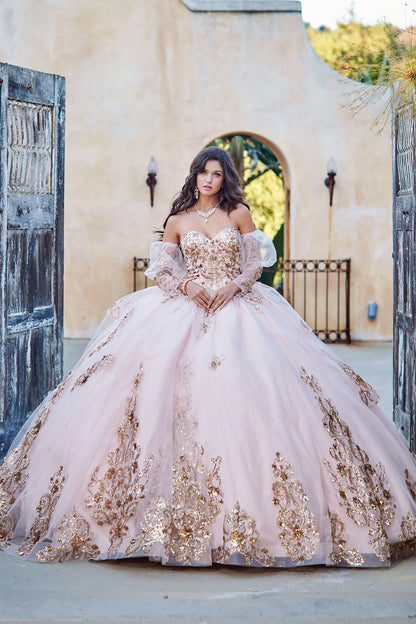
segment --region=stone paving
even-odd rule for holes
[[[334,569],[322,567],[307,567],[289,570],[251,569],[215,565],[211,568],[168,568],[142,560],[123,560],[103,562],[76,561],[63,564],[40,564],[25,562],[0,552],[0,622],[39,623],[61,622],[67,624],[83,622],[102,624],[166,624],[215,624],[236,623],[321,624],[416,623],[416,556],[385,569]],[[338,353],[379,391],[384,408],[391,413],[391,343],[365,343],[348,346],[341,345],[334,347]],[[80,341],[66,341],[66,371],[76,361],[86,342]]]

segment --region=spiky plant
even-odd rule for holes
[[[394,110],[406,108],[416,116],[416,50],[412,48],[402,49],[401,56],[389,57],[387,50],[385,61],[374,86],[364,87],[354,91],[352,101],[347,105],[354,114],[365,108],[372,106],[374,111],[373,127],[380,133],[389,123]]]
[[[374,128],[381,132],[391,120],[392,113],[397,109],[406,108],[416,116],[416,50],[413,44],[416,34],[414,28],[409,28],[401,32],[397,32],[390,40],[390,45],[386,47],[382,56],[374,66],[369,68],[364,74],[376,76],[374,80],[362,81],[373,83],[373,87],[357,89],[354,94],[353,101],[347,106],[355,113],[370,105],[373,107],[375,113],[373,121]],[[394,33],[390,29],[390,35]]]

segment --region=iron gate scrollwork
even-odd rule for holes
[[[322,340],[329,343],[334,342],[351,342],[350,323],[350,282],[351,260],[347,259],[323,259],[281,260],[277,267],[277,272],[283,273],[283,280],[286,284],[284,294],[289,302]]]

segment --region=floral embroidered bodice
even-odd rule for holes
[[[170,295],[179,295],[178,286],[181,280],[188,278],[202,285],[210,294],[231,281],[235,283],[240,287],[242,296],[246,294],[261,274],[263,266],[269,266],[275,262],[276,254],[272,241],[260,231],[250,232],[242,235],[236,227],[226,227],[221,230],[211,239],[201,232],[192,230],[181,235],[180,245],[168,242],[158,242],[151,245],[150,265],[146,272],[147,276],[155,280],[158,286]]]
[[[200,284],[209,292],[214,291],[237,278],[241,272],[241,235],[237,229],[229,227],[221,230],[212,239],[197,231],[189,231],[181,236],[181,247],[187,270],[187,277]]]

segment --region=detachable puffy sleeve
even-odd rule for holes
[[[186,274],[186,265],[181,251],[178,245],[168,242],[163,242],[159,241],[152,243],[150,250],[150,261],[148,269],[145,271],[145,275],[154,280],[159,287],[167,293],[171,295],[181,294],[177,289],[178,285]]]
[[[271,239],[260,230],[255,231],[242,235],[242,243],[241,274],[233,280],[241,289],[244,296],[251,288],[255,281],[259,279],[262,273],[263,267],[271,266],[276,262],[277,256],[275,248]]]

